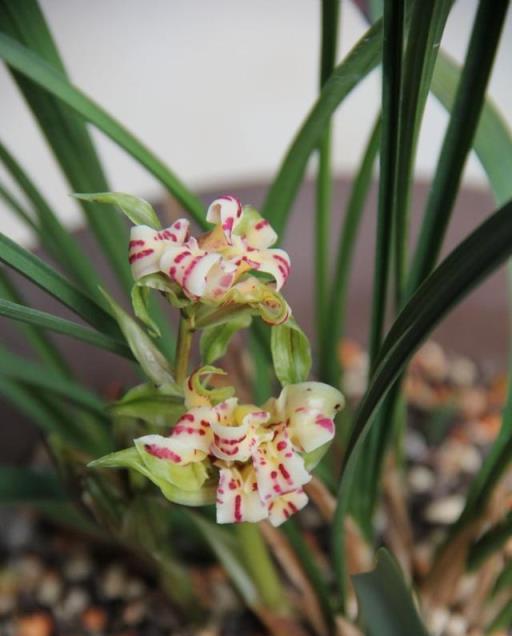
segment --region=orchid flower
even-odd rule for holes
[[[211,304],[246,304],[260,311],[263,319],[273,324],[284,322],[291,314],[286,302],[278,292],[285,283],[290,271],[290,261],[286,251],[279,249],[268,249],[277,241],[277,235],[266,220],[261,217],[258,212],[249,206],[242,208],[240,201],[231,195],[217,198],[209,207],[206,216],[207,221],[215,225],[213,230],[197,238],[189,237],[189,222],[185,219],[180,219],[167,229],[158,231],[144,225],[133,226],[131,233],[129,257],[133,276],[136,280],[153,273],[161,272],[175,282],[190,301]],[[268,283],[248,274],[251,270],[269,275],[274,283]]]
[[[318,382],[307,382],[285,387],[278,398],[269,400],[262,408],[252,405],[240,405],[236,397],[223,398],[223,389],[207,390],[200,382],[201,375],[220,372],[212,367],[204,367],[190,376],[185,387],[185,411],[168,436],[146,435],[134,441],[148,471],[157,471],[159,479],[165,478],[173,485],[185,490],[198,488],[214,474],[218,475],[216,501],[218,523],[232,523],[268,519],[277,526],[307,503],[307,497],[302,488],[312,477],[306,468],[302,454],[316,449],[332,440],[334,433],[333,417],[343,404],[343,397],[338,390]]]

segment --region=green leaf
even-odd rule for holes
[[[319,373],[320,379],[338,387],[340,370],[337,348],[332,346],[332,342],[338,342],[344,331],[349,277],[352,270],[353,257],[365,203],[371,186],[375,161],[380,145],[380,130],[381,120],[379,114],[372,130],[358,170],[355,176],[346,209],[345,216],[339,237],[336,262],[330,294],[331,301],[327,314],[325,330],[319,343],[320,349],[320,364]]]
[[[46,200],[14,157],[4,145],[0,143],[0,159],[11,176],[31,204],[37,218],[37,222],[33,228],[41,242],[48,251],[65,270],[68,274],[94,297],[99,298],[98,288],[99,278],[79,244],[64,227]]]
[[[23,221],[26,226],[29,227],[37,236],[38,230],[38,226],[32,217],[29,212],[27,212],[19,201],[11,194],[7,188],[0,184],[0,197],[16,216]]]
[[[292,317],[288,321],[280,325],[274,326],[271,330],[271,347],[274,369],[277,377],[282,385],[293,384],[305,381],[308,378],[312,363],[310,344],[307,337]]]
[[[339,486],[338,501],[333,529],[334,559],[340,590],[345,590],[345,565],[343,549],[343,521],[353,478],[363,442],[373,423],[372,417],[376,409],[401,372],[409,358],[438,322],[472,289],[503,262],[512,253],[512,201],[493,214],[453,251],[433,273],[428,277],[403,309],[395,324],[401,321],[401,315],[406,314],[411,317],[405,329],[397,331],[392,327],[382,347],[383,353],[367,390],[354,417],[352,432],[345,455],[345,461]]]
[[[382,104],[382,113],[379,186],[372,303],[370,324],[369,343],[370,366],[372,370],[383,337],[392,250],[392,234],[397,192],[397,164],[400,150],[399,129],[401,124],[402,88],[402,63],[405,22],[404,14],[405,10],[403,0],[385,0],[383,20],[383,55]]]
[[[119,400],[108,407],[110,413],[114,416],[125,416],[139,418],[155,426],[168,428],[185,409],[183,402],[183,396],[176,395],[173,391],[174,387],[170,387],[170,391],[166,393],[166,387],[155,388],[153,385],[145,384],[133,388],[129,391]]]
[[[226,354],[229,344],[234,335],[240,330],[249,327],[252,321],[252,317],[250,311],[241,311],[224,323],[205,328],[201,333],[200,344],[200,350],[201,358],[205,364],[209,365]]]
[[[193,217],[200,226],[206,228],[203,204],[161,161],[125,128],[105,111],[69,82],[65,75],[54,67],[50,65],[39,55],[5,34],[0,34],[0,56],[14,69],[72,108],[86,120],[93,124],[126,151],[160,181]],[[88,191],[94,189],[94,183],[91,187],[75,187],[76,191]],[[114,236],[115,240],[119,242],[119,236]]]
[[[149,379],[157,385],[176,385],[168,362],[163,355],[143,329],[122,309],[106,291],[102,289],[102,292],[109,304],[123,334],[134,356]]]
[[[406,585],[402,574],[397,564],[388,552],[384,549],[379,549],[376,569],[369,572],[352,576],[353,584],[357,594],[360,612],[367,636],[429,636],[418,614],[411,594]]]
[[[98,397],[80,385],[59,375],[54,372],[35,363],[10,353],[4,349],[0,350],[0,374],[9,379],[22,382],[26,384],[60,396],[105,420],[106,416],[105,405]]]
[[[17,271],[30,281],[51,295],[97,329],[115,336],[119,335],[119,330],[113,319],[107,312],[76,286],[70,282],[39,258],[21,247],[0,233],[0,260],[13,269]]]
[[[0,466],[0,505],[32,504],[45,501],[58,502],[65,502],[67,497],[61,486],[55,473],[47,471],[39,471],[24,467],[4,466]]]
[[[303,177],[309,157],[318,144],[333,113],[345,98],[377,65],[380,59],[382,36],[382,23],[379,22],[370,28],[342,62],[336,67],[291,145],[268,192],[262,211],[263,216],[271,220],[274,227],[279,235],[284,230],[287,218]],[[0,56],[3,51],[0,46]]]
[[[40,359],[54,371],[68,377],[72,375],[70,368],[58,348],[42,330],[30,325],[20,325],[19,328]],[[0,297],[13,303],[24,304],[24,300],[6,273],[0,268]]]
[[[245,602],[250,607],[254,607],[260,604],[261,600],[258,591],[246,566],[241,555],[236,541],[232,534],[227,530],[209,521],[202,516],[187,510],[186,513],[194,522],[218,559],[225,569],[228,575]]]
[[[482,0],[478,7],[463,69],[449,123],[440,153],[435,175],[430,189],[424,217],[407,285],[408,295],[412,293],[434,266],[438,257],[446,231],[464,167],[475,133],[484,102],[487,85],[493,64],[508,6],[508,0]]]
[[[45,312],[27,307],[7,300],[0,299],[0,315],[11,319],[53,331],[87,343],[91,345],[123,356],[132,359],[131,351],[124,341],[115,339],[111,337],[84,327],[80,325]]]
[[[331,156],[331,127],[329,124],[323,133],[319,148],[318,164],[316,184],[315,247],[315,284],[314,288],[315,296],[315,316],[317,328],[317,340],[319,341],[324,331],[324,324],[327,314],[327,295],[329,264],[329,236],[331,221],[332,189]],[[320,67],[320,90],[324,85],[335,67],[338,37],[340,5],[339,0],[324,0],[321,4],[321,44]]]
[[[494,553],[502,548],[512,535],[512,511],[510,511],[501,521],[486,532],[473,544],[468,554],[467,565],[470,570],[475,570],[481,567],[482,563]]]
[[[11,66],[11,72],[70,185],[72,190],[88,192],[109,189],[103,170],[83,120],[42,87],[38,86]],[[0,24],[3,32],[0,37],[7,37],[18,46],[25,45],[33,49],[32,54],[48,68],[66,79],[66,72],[41,10],[36,0],[26,0],[22,3],[13,3],[8,0],[0,0]],[[115,216],[109,219],[98,205],[83,202],[82,209],[97,239],[121,282],[128,288],[131,278],[125,254],[126,228],[121,219]]]
[[[512,625],[512,604],[508,598],[505,603],[486,629],[486,634],[492,634],[495,632],[505,630],[509,630]]]
[[[103,193],[74,193],[73,196],[77,199],[115,205],[136,225],[147,225],[155,229],[161,229],[161,224],[155,211],[151,205],[143,199],[129,194],[114,192],[105,192]]]
[[[56,436],[68,445],[77,450],[96,453],[106,449],[99,449],[95,435],[90,428],[84,428],[83,421],[72,414],[62,412],[62,408],[57,409],[52,407],[51,400],[45,399],[44,390],[37,390],[32,386],[28,387],[23,385],[20,381],[17,382],[10,380],[0,373],[0,393],[6,401],[13,405],[17,410],[27,416],[46,435]]]

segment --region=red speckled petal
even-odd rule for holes
[[[276,527],[280,525],[288,519],[294,514],[306,506],[308,499],[302,488],[298,490],[288,493],[272,501],[269,507],[269,520],[272,525]]]
[[[228,242],[231,242],[231,236],[233,231],[240,221],[242,214],[242,207],[240,202],[234,195],[225,195],[220,197],[211,203],[208,209],[206,218],[208,222],[221,225]]]
[[[219,482],[217,490],[216,509],[217,522],[223,524],[227,523],[258,522],[267,517],[268,513],[267,508],[262,503],[258,494],[254,471],[251,469],[244,471],[244,475],[236,469],[224,467],[219,470]]]
[[[131,266],[133,278],[136,280],[142,277],[160,271],[159,263],[162,253],[169,245],[180,245],[185,241],[188,235],[189,227],[189,222],[185,219],[178,219],[171,227],[157,231],[145,225],[131,227],[129,247],[129,261]]]

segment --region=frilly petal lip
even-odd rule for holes
[[[222,467],[219,472],[219,481],[217,490],[216,509],[216,518],[218,523],[223,524],[228,523],[257,522],[266,518],[268,514],[267,507],[262,503],[258,494],[254,471],[250,469],[242,472],[234,468]]]
[[[231,236],[233,231],[240,221],[242,214],[242,207],[240,201],[234,195],[223,195],[212,202],[207,210],[206,220],[211,223],[220,224],[228,241],[231,242]]]
[[[155,273],[160,271],[160,258],[166,247],[174,245],[182,245],[188,236],[189,230],[189,221],[185,219],[179,219],[169,227],[161,230],[156,230],[148,226],[144,225],[133,226],[130,231],[129,254],[128,259],[131,266],[133,278],[136,280],[146,275]]]

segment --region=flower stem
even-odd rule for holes
[[[240,523],[235,526],[239,544],[243,558],[257,588],[263,602],[266,607],[273,610],[284,609],[287,605],[280,580],[258,525],[254,523]]]
[[[190,320],[186,315],[182,313],[180,319],[175,362],[175,371],[176,381],[178,385],[183,384],[188,374],[189,359],[192,341],[192,332]]]

